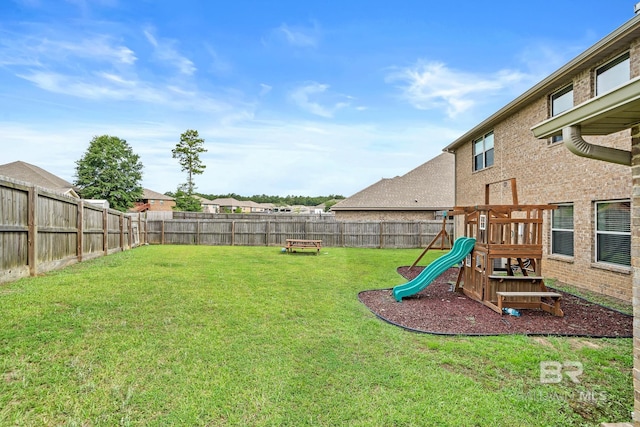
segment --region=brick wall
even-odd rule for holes
[[[549,95],[572,81],[564,81],[551,91],[519,111],[494,126],[494,165],[483,170],[474,172],[471,140],[456,151],[456,205],[464,206],[484,203],[484,184],[516,178],[519,204],[541,204],[574,203],[574,257],[549,256],[550,248],[550,213],[545,218],[543,276],[627,300],[632,300],[632,281],[631,268],[609,266],[594,263],[595,224],[594,202],[603,200],[630,199],[632,192],[631,167],[576,156],[567,150],[561,142],[555,144],[535,138],[530,130],[532,126],[549,118]],[[575,105],[593,97],[593,72],[588,70],[573,77]],[[584,137],[587,141],[595,144],[627,150],[631,149],[631,134],[629,130],[602,137]],[[491,204],[508,204],[512,203],[510,186],[506,181],[491,185]],[[640,69],[637,43],[633,43],[631,51],[632,74],[636,74]],[[492,129],[487,129],[474,137],[478,137]]]
[[[634,393],[634,410],[635,426],[640,426],[640,324],[638,320],[640,317],[640,136],[637,136],[632,139],[633,144],[632,151],[633,156],[632,161],[632,174],[633,186],[632,209],[631,219],[632,221],[632,234],[631,249],[633,276],[632,284],[633,294],[634,326],[634,366],[633,371]],[[640,135],[640,127],[633,128],[633,135]]]

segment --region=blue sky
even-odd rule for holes
[[[634,0],[518,1],[338,0],[295,1],[115,0],[1,0],[0,9],[0,163],[25,160],[73,182],[76,161],[83,155],[94,135],[110,134],[126,140],[144,164],[143,186],[159,192],[174,191],[187,177],[170,153],[186,129],[198,129],[208,151],[202,157],[207,171],[196,178],[197,191],[210,194],[326,195],[337,194],[349,196],[381,179],[402,175],[441,153],[445,146],[632,17]]]

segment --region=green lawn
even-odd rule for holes
[[[504,337],[448,337],[411,333],[382,322],[357,300],[358,291],[391,287],[404,281],[394,270],[400,265],[410,265],[421,250],[385,250],[324,247],[320,255],[282,254],[279,247],[239,247],[148,246],[79,264],[61,271],[0,286],[0,425],[62,425],[77,426],[150,425],[344,426],[530,426],[597,425],[601,421],[629,421],[633,404],[632,339],[598,339],[512,336]],[[540,383],[540,362],[580,362],[584,371],[573,384],[566,375],[560,383]]]

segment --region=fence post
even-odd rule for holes
[[[232,225],[231,232],[231,246],[234,246],[235,242],[235,221],[232,220],[231,227]]]
[[[148,236],[148,225],[146,213],[145,212],[144,229],[144,236],[145,240],[144,243],[147,244],[149,243]],[[139,224],[140,227],[142,224],[142,222],[141,222]],[[141,221],[141,218],[140,220]]]
[[[121,252],[125,250],[124,245],[124,213],[120,213],[119,216],[119,230],[120,234],[119,238],[120,244],[119,244]]]
[[[200,245],[200,221],[198,220],[196,220],[196,245]]]
[[[165,220],[163,219],[161,223],[161,244],[164,245],[165,243]]]
[[[36,276],[38,271],[37,250],[37,237],[38,233],[37,220],[37,213],[38,191],[36,185],[28,188],[28,255],[27,253],[29,268],[29,272],[31,276]]]
[[[380,249],[383,248],[383,222],[382,220],[378,222],[379,230],[379,247]]]
[[[107,208],[103,208],[103,249],[104,255],[108,255],[108,248],[109,250],[108,243],[109,232],[108,223],[108,212]]]
[[[83,240],[84,229],[83,224],[84,208],[84,204],[83,200],[80,200],[77,205],[77,223],[76,227],[77,231],[77,241],[76,248],[77,258],[78,262],[82,262],[83,258],[83,253],[84,249]]]
[[[129,216],[125,216],[125,220],[127,221],[128,235],[128,249],[131,249],[133,246],[133,218]]]

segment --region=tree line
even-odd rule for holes
[[[333,201],[338,201],[345,198],[344,196],[340,195],[316,196],[296,196],[292,195],[282,196],[274,196],[262,194],[260,195],[246,196],[242,196],[235,193],[221,194],[208,194],[198,193],[198,195],[207,199],[212,200],[220,198],[232,198],[241,201],[252,201],[258,203],[270,203],[276,206],[289,206],[293,205],[310,206],[317,206],[321,204],[326,204]]]
[[[106,199],[112,209],[125,211],[134,206],[136,201],[141,199],[144,190],[141,185],[143,166],[139,156],[135,154],[129,144],[124,140],[115,136],[104,135],[94,137],[90,142],[87,150],[76,163],[75,179],[74,183],[83,199]],[[178,160],[182,172],[186,173],[186,182],[179,184],[174,192],[164,193],[176,199],[176,209],[183,211],[201,211],[201,204],[195,195],[212,200],[218,198],[232,198],[242,201],[252,200],[257,203],[271,203],[277,206],[297,205],[316,206],[324,203],[327,209],[345,196],[338,195],[320,196],[271,196],[265,195],[243,196],[233,193],[221,195],[195,193],[195,176],[203,173],[206,168],[199,155],[208,151],[204,146],[205,140],[199,136],[198,131],[189,129],[180,135],[180,140],[172,151],[172,157]]]

